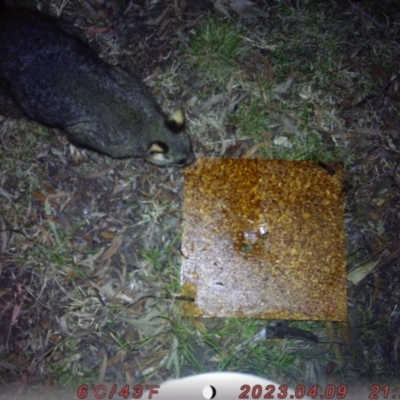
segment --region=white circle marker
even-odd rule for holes
[[[214,398],[216,394],[216,389],[212,386],[211,385],[204,387],[204,388],[202,392],[204,398],[208,400],[210,400]]]

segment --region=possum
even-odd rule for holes
[[[92,48],[61,26],[58,19],[33,10],[18,8],[7,8],[0,11],[0,114],[10,117],[19,118],[25,116],[47,126],[62,129],[73,143],[90,148],[115,158],[141,157],[154,164],[161,166],[178,164],[185,166],[193,163],[195,159],[190,139],[184,130],[185,120],[183,112],[179,111],[168,117],[154,99],[140,79],[128,70],[118,66],[112,66],[101,60]]]

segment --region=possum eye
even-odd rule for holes
[[[154,142],[149,146],[148,152],[151,156],[155,156],[164,154],[168,153],[168,147],[165,143],[158,141]]]
[[[184,129],[185,125],[185,115],[183,111],[184,110],[178,110],[171,115],[170,115],[166,123],[167,126],[172,132],[177,133],[181,132]]]

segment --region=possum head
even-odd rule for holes
[[[195,160],[190,140],[184,133],[185,117],[182,110],[178,110],[162,122],[169,132],[165,137],[161,137],[154,141],[150,139],[147,150],[146,160],[154,164],[161,166],[171,164],[175,164],[184,166],[192,164]]]

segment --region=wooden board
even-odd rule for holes
[[[184,210],[184,231],[182,241],[182,269],[181,273],[182,295],[195,298],[194,302],[182,301],[183,315],[188,316],[261,318],[269,319],[346,321],[347,317],[346,268],[342,177],[343,173],[341,164],[324,164],[312,162],[238,159],[203,159],[198,160],[197,165],[185,169]]]

